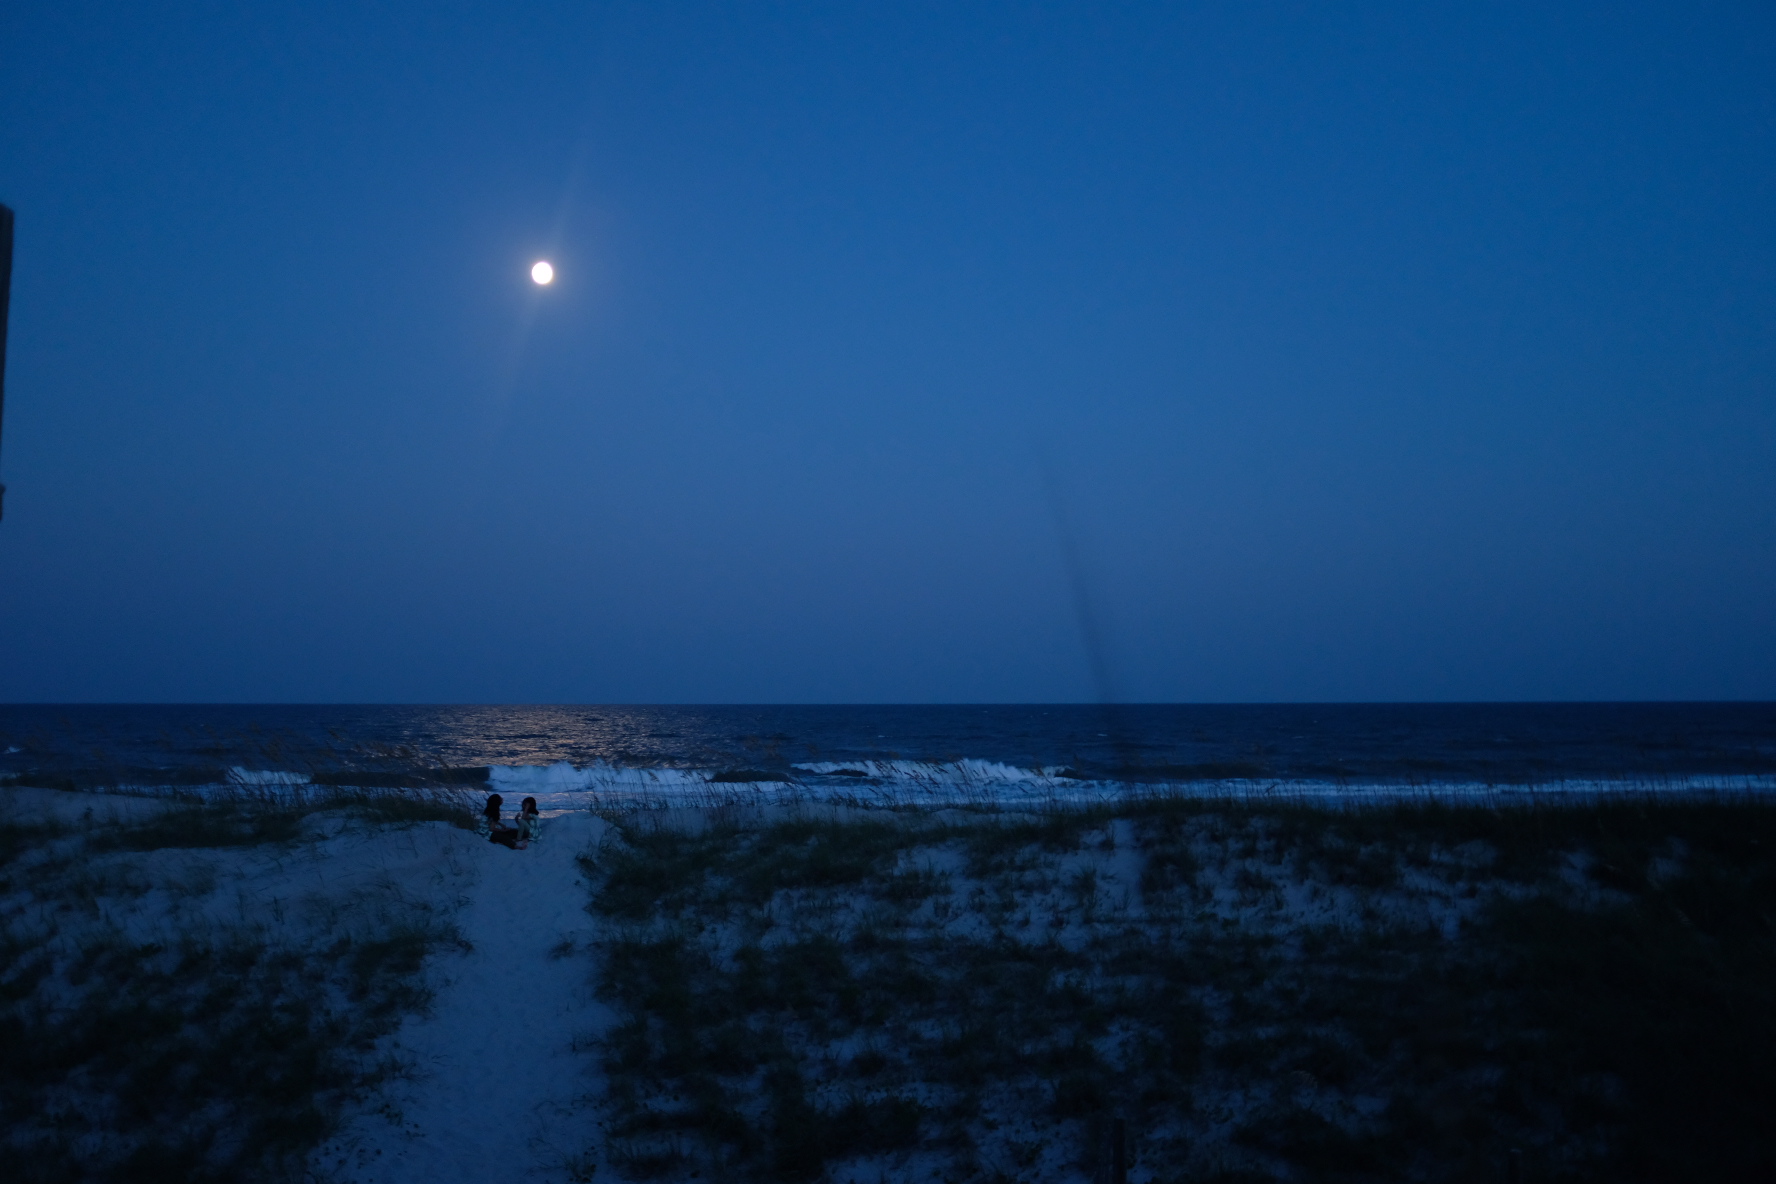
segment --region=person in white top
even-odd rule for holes
[[[527,847],[529,842],[540,835],[541,821],[535,797],[526,797],[522,803],[520,812],[516,820],[519,848]]]

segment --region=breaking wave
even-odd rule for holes
[[[622,809],[774,802],[821,802],[879,807],[1032,807],[1081,805],[1135,798],[1170,797],[1217,801],[1298,802],[1329,806],[1415,802],[1510,804],[1633,795],[1762,795],[1776,793],[1776,777],[1760,775],[1568,780],[1521,784],[1465,782],[1402,783],[1194,776],[1179,779],[1151,769],[1143,775],[1090,775],[1062,767],[1025,767],[976,758],[947,761],[879,760],[808,762],[766,769],[556,763],[422,770],[401,774],[334,771],[319,773],[230,767],[207,785],[115,785],[123,792],[211,797],[246,795],[273,798],[348,789],[500,793],[510,807],[531,796],[546,814],[582,809]]]

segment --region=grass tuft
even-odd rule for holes
[[[6,1131],[9,1181],[199,1181],[302,1178],[308,1152],[331,1132],[343,1107],[404,1067],[374,1053],[377,1040],[431,1001],[420,970],[432,950],[461,942],[455,929],[395,895],[310,900],[317,920],[346,918],[350,925],[283,929],[273,941],[262,927],[204,922],[203,899],[220,892],[216,854],[191,857],[167,849],[225,849],[265,843],[281,848],[299,837],[306,810],[232,804],[199,810],[174,808],[139,823],[72,832],[53,827],[0,827],[0,853],[9,861],[0,893],[0,1127]],[[166,933],[156,942],[129,938],[131,915]],[[397,825],[424,813],[403,808],[375,817]]]
[[[1751,803],[1605,803],[1505,810],[1410,803],[1357,812],[1155,799],[1033,817],[958,814],[720,826],[693,832],[633,827],[588,870],[595,910],[620,928],[598,954],[597,987],[623,1018],[597,1049],[611,1085],[604,1103],[606,1161],[629,1178],[767,1180],[911,1178],[1065,1180],[1100,1172],[1109,1116],[1128,1120],[1139,1179],[1489,1180],[1516,1147],[1533,1178],[1585,1180],[1770,1179],[1776,1172],[1766,1121],[1776,1093],[1776,809]]]

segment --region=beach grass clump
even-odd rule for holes
[[[84,850],[95,852],[242,847],[292,843],[307,836],[306,823],[320,814],[381,828],[441,821],[462,829],[474,829],[477,816],[466,791],[448,787],[419,790],[300,786],[273,793],[240,791],[205,802],[174,799],[162,809],[124,825],[87,825]]]
[[[475,830],[479,812],[471,802],[471,793],[465,790],[433,788],[422,792],[359,792],[343,803],[357,818],[379,826],[411,825],[432,822],[443,822],[460,829]]]
[[[1776,810],[1750,803],[1628,803],[1502,810],[1418,805],[1347,811],[1158,799],[1040,816],[918,813],[790,818],[677,829],[637,816],[585,867],[610,937],[596,953],[595,985],[621,1018],[597,1046],[608,1082],[597,1154],[627,1178],[769,1180],[1082,1180],[1105,1169],[1110,1123],[1124,1120],[1135,1180],[1499,1180],[1515,1150],[1534,1179],[1769,1179],[1776,1163],[1764,1120],[1776,1103]]]
[[[255,806],[240,802],[203,806],[192,805],[170,808],[136,824],[96,829],[87,840],[87,849],[94,852],[213,848],[290,842],[300,836],[303,820],[312,810],[296,803]]]
[[[208,1181],[303,1179],[308,1153],[335,1128],[344,1107],[405,1067],[381,1051],[380,1039],[431,1001],[421,968],[434,950],[461,942],[450,918],[423,901],[357,884],[246,903],[242,887],[302,861],[297,844],[307,812],[235,805],[188,810],[175,805],[137,820],[75,827],[48,824],[0,826],[0,1105],[9,1181]]]

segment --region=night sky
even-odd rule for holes
[[[19,0],[0,19],[0,200],[17,211],[0,522],[0,699],[14,701],[808,702],[1776,698],[1776,6],[1762,4],[91,4]],[[528,279],[539,258],[558,268],[548,289]]]

